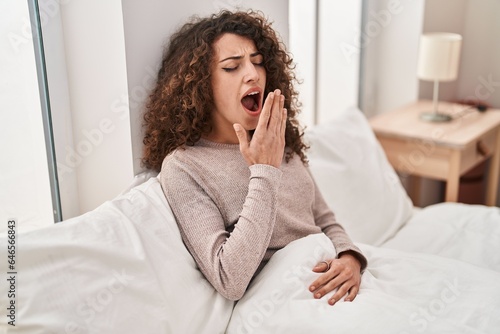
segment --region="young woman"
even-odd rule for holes
[[[294,76],[291,58],[266,19],[256,12],[224,12],[187,23],[172,37],[164,55],[156,86],[151,96],[145,113],[144,166],[161,172],[161,185],[176,218],[184,242],[203,274],[219,293],[230,300],[239,300],[250,282],[275,252],[294,240],[316,233],[324,233],[330,238],[338,253],[338,257],[320,263],[311,270],[322,273],[309,287],[313,298],[320,298],[337,288],[337,292],[327,301],[332,305],[346,295],[345,300],[352,301],[358,293],[362,271],[366,266],[366,259],[351,241],[322,198],[308,170],[302,134],[296,119],[298,111],[297,94],[293,86]]]

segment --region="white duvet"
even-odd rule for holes
[[[500,207],[487,207],[479,205],[469,205],[457,203],[442,203],[428,207],[414,215],[393,238],[386,242],[383,247],[393,248],[411,252],[420,252],[437,255],[460,260],[485,268],[500,272]]]
[[[236,305],[220,296],[202,276],[183,244],[173,217],[156,177],[89,213],[49,228],[18,235],[17,270],[16,328],[6,325],[5,317],[0,324],[0,332],[9,333],[257,333],[500,333],[500,287],[499,258],[500,214],[498,208],[444,204],[423,209],[390,240],[382,248],[360,244],[370,263],[363,276],[360,293],[353,302],[339,302],[333,307],[327,304],[326,297],[316,301],[306,289],[316,275],[310,269],[321,259],[333,256],[335,251],[330,241],[322,234],[314,235],[295,241],[275,254],[269,263],[253,282],[244,297]],[[7,284],[0,284],[0,305],[7,305]],[[0,249],[6,249],[6,238],[0,238]],[[1,270],[6,273],[3,260]]]
[[[363,275],[359,296],[352,302],[340,302],[331,308],[326,301],[332,293],[319,300],[313,299],[307,288],[318,274],[312,272],[311,267],[319,261],[332,256],[335,252],[328,239],[322,234],[310,236],[294,242],[275,254],[268,265],[253,283],[244,297],[235,307],[227,333],[455,333],[500,333],[500,209],[496,207],[475,206],[452,203],[443,203],[426,208],[420,211],[390,240],[381,247],[360,245],[370,264]]]
[[[0,333],[44,334],[49,333],[118,333],[122,334],[153,333],[224,333],[234,304],[218,294],[197,269],[194,261],[182,242],[176,223],[157,179],[153,178],[128,192],[106,203],[91,212],[47,228],[19,234],[17,239],[16,270],[16,327],[7,325],[6,311],[1,312]],[[0,305],[7,305],[7,284],[0,284]],[[6,238],[0,238],[0,249],[6,249]],[[6,261],[0,261],[2,273],[7,272]]]
[[[330,307],[326,301],[330,294],[319,300],[313,299],[307,287],[318,274],[311,271],[311,266],[322,259],[334,256],[334,250],[325,235],[317,234],[295,241],[274,255],[269,264],[255,280],[243,298],[236,304],[228,329],[228,333],[433,333],[500,333],[500,273],[463,262],[429,254],[412,253],[364,245],[360,247],[369,260],[368,268],[363,275],[360,293],[353,302],[340,302]]]

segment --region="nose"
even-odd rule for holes
[[[246,65],[245,68],[245,73],[243,79],[245,83],[254,82],[258,82],[260,77],[256,67],[258,65],[256,65],[249,61]]]

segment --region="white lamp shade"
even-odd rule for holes
[[[451,81],[457,78],[459,65],[462,36],[458,34],[448,33],[430,33],[421,35],[418,62],[418,68],[417,75],[419,79],[430,81]]]

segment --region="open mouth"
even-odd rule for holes
[[[260,95],[261,95],[258,91],[254,91],[243,97],[241,100],[242,105],[248,110],[252,112],[255,112],[259,110],[260,102]]]

